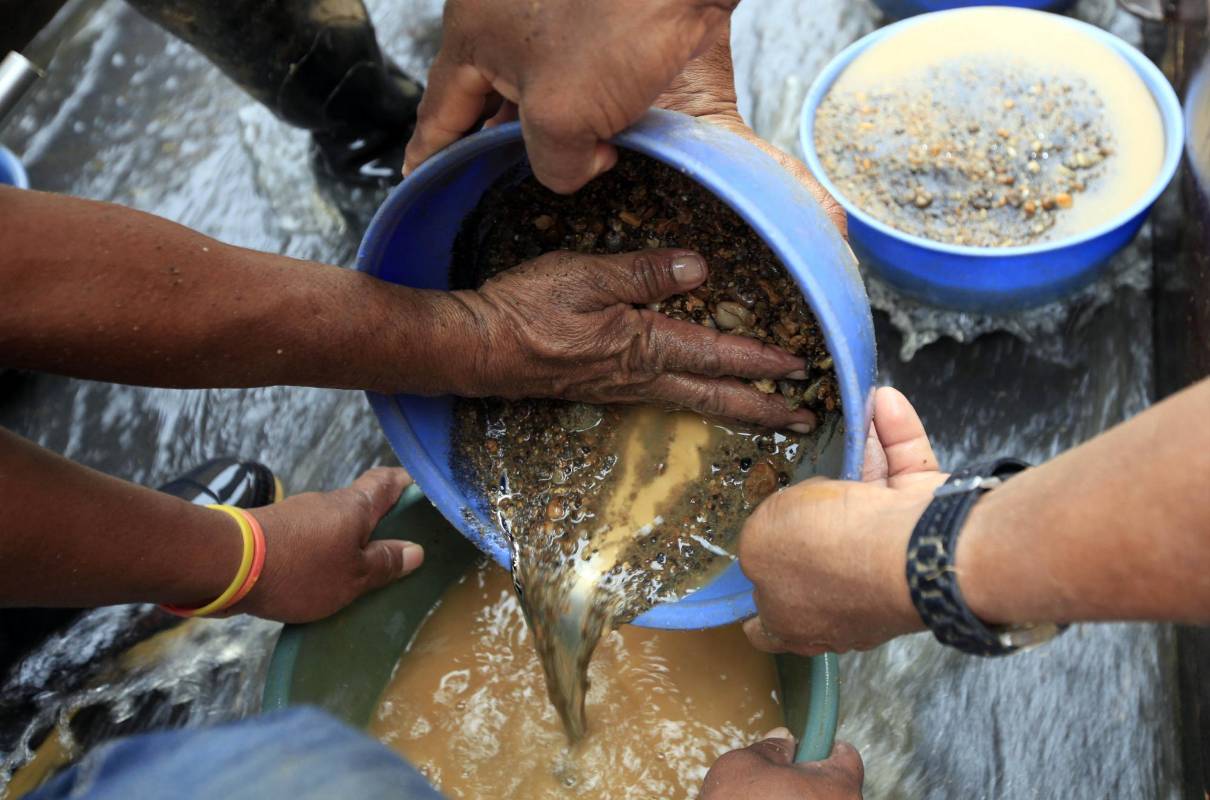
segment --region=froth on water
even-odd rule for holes
[[[585,702],[594,724],[581,742],[569,746],[559,717],[546,699],[543,671],[508,574],[491,564],[476,569],[450,590],[419,632],[385,693],[370,730],[414,764],[450,798],[695,798],[707,769],[722,752],[747,745],[781,721],[772,659],[751,649],[737,626],[696,632],[669,632],[627,627],[604,634],[588,672],[592,683]]]

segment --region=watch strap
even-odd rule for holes
[[[911,599],[922,620],[940,642],[969,654],[984,656],[1008,655],[1022,648],[1010,638],[984,624],[970,609],[962,597],[955,562],[958,536],[974,504],[984,493],[1029,467],[1024,461],[1005,458],[956,471],[934,494],[934,498],[913,530],[908,546],[906,572]]]

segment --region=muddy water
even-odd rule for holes
[[[781,722],[773,660],[751,649],[736,626],[699,632],[675,632],[626,627],[604,636],[590,670],[593,685],[587,700],[594,728],[577,746],[569,748],[559,718],[544,697],[543,676],[523,614],[506,572],[494,565],[477,568],[452,588],[422,627],[386,691],[370,731],[414,764],[450,798],[695,798],[707,768],[723,752],[748,744]]]
[[[943,63],[997,68],[1006,74],[1038,75],[1043,83],[1087,84],[1096,95],[1112,134],[1113,154],[1106,158],[1100,177],[1077,196],[1074,206],[1057,215],[1057,222],[1045,238],[1058,239],[1090,230],[1120,215],[1144,196],[1158,176],[1164,156],[1164,133],[1159,111],[1148,90],[1125,59],[1101,42],[1072,29],[1059,18],[1010,8],[973,8],[917,22],[878,43],[852,62],[834,84],[830,94],[838,96],[864,94],[891,97],[920,91],[932,70]],[[1012,132],[1028,140],[1061,141],[1062,133],[1041,124],[1034,130]],[[967,99],[973,108],[983,101],[977,94]],[[1043,175],[1048,167],[1042,159]]]
[[[573,743],[590,730],[585,701],[594,651],[604,632],[629,621],[658,602],[677,598],[710,580],[733,561],[736,539],[747,515],[766,495],[789,483],[807,454],[807,438],[731,429],[693,414],[652,408],[603,408],[549,401],[493,402],[465,401],[456,412],[471,484],[485,489],[489,505],[513,544],[513,576],[547,679],[550,698]]]
[[[656,554],[646,566],[626,560],[637,539],[659,527],[675,498],[685,493],[690,483],[703,477],[706,456],[721,434],[697,415],[668,413],[650,408],[623,412],[617,421],[618,462],[599,499],[600,514],[592,514],[589,537],[580,540],[570,558],[556,559],[556,569],[546,549],[525,535],[515,537],[515,584],[522,589],[523,606],[534,626],[534,643],[546,673],[550,696],[573,742],[583,736],[587,724],[585,709],[588,665],[602,634],[615,620],[634,615],[637,602],[626,594],[647,584],[646,591],[658,591],[646,575],[663,564]],[[697,584],[716,573],[724,559],[705,559],[693,577]],[[547,520],[567,511],[559,507],[554,514],[546,513]],[[636,560],[646,557],[634,552]]]

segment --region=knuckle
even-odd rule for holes
[[[654,301],[664,293],[667,282],[667,267],[666,260],[655,254],[648,252],[639,252],[631,255],[630,264],[630,274],[636,288],[642,296],[650,298]]]
[[[701,342],[695,346],[695,359],[702,374],[712,377],[721,377],[728,371],[720,352],[719,347],[721,336],[717,331],[706,329],[707,333]]]
[[[653,312],[637,314],[632,324],[632,332],[629,340],[628,359],[631,372],[661,372],[666,362],[666,355],[655,334],[656,319]]]
[[[699,386],[696,391],[696,407],[701,411],[709,415],[718,416],[729,416],[729,406],[723,393],[719,387],[710,384]]]
[[[369,490],[363,486],[351,486],[339,491],[343,500],[351,513],[360,517],[368,517],[374,508],[373,498]]]
[[[523,95],[521,103],[526,124],[543,137],[555,140],[564,140],[581,135],[580,127],[574,117],[564,112],[565,104],[549,102],[545,92],[538,90],[530,90]]]
[[[353,564],[351,574],[352,578],[351,585],[352,590],[357,593],[363,592],[372,586],[373,579],[375,574],[375,565],[372,557],[358,558]]]

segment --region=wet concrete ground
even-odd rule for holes
[[[1046,649],[1005,660],[979,661],[948,652],[923,635],[842,660],[843,735],[859,746],[867,763],[867,796],[872,798],[1175,797],[1181,795],[1173,641],[1165,627],[1080,626]],[[63,48],[53,70],[4,142],[25,157],[34,187],[123,203],[162,215],[232,243],[340,264],[350,264],[374,196],[328,192],[308,168],[306,136],[280,124],[186,46],[170,39],[115,0],[107,0],[85,29]],[[233,453],[273,465],[292,491],[337,487],[371,465],[395,461],[362,397],[358,393],[291,388],[201,391],[142,389],[39,376],[7,381],[0,398],[0,424],[83,463],[141,483],[155,484],[211,455]],[[1103,307],[1083,309],[1030,345],[1007,335],[989,335],[967,345],[944,339],[905,363],[898,359],[901,336],[882,314],[877,319],[883,381],[899,386],[917,403],[947,467],[994,454],[1042,460],[1141,410],[1151,401],[1153,380],[1151,304],[1145,292],[1120,288]],[[798,97],[830,56],[876,23],[866,3],[829,0],[746,0],[736,18],[734,36],[738,77],[745,110],[762,135],[790,143]],[[434,1],[370,2],[383,46],[409,72],[424,69],[435,50],[440,4]],[[247,678],[242,689],[192,697],[206,711],[184,721],[203,721],[244,713],[249,682],[259,673],[266,637],[232,628],[229,635],[200,642],[198,660]],[[1081,14],[1137,36],[1107,2],[1085,2]],[[230,648],[241,641],[245,648],[233,660]]]

